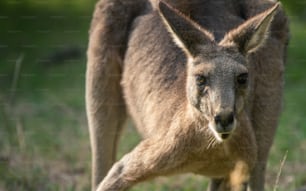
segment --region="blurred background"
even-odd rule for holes
[[[37,190],[50,191],[73,191],[90,190],[90,148],[85,114],[84,91],[86,60],[86,51],[88,39],[88,31],[95,0],[0,0],[0,191],[33,191]],[[273,190],[278,176],[277,190],[282,191],[294,190],[306,184],[306,37],[306,2],[302,0],[281,0],[290,18],[291,36],[286,67],[286,81],[285,86],[284,109],[268,166],[267,183],[268,190]],[[131,190],[149,190],[188,190],[196,191],[205,190],[207,179],[193,175],[182,175],[169,178],[158,178],[152,181],[140,184]],[[136,145],[139,139],[133,128],[128,125],[124,132],[119,151],[119,157]]]

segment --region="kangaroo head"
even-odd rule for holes
[[[216,42],[213,35],[203,28],[164,2],[160,1],[159,6],[159,12],[166,26],[174,41],[185,53],[188,61],[187,68],[187,77],[186,90],[188,100],[193,109],[208,121],[209,127],[218,141],[226,140],[236,127],[236,118],[243,110],[249,91],[249,86],[247,58],[248,54],[257,50],[265,41],[268,35],[270,23],[271,23],[279,4],[274,5],[273,7],[258,15],[248,20],[236,28],[228,32],[220,42]]]

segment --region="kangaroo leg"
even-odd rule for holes
[[[270,39],[267,43],[266,47],[262,49],[256,57],[257,62],[255,67],[261,68],[265,68],[265,70],[257,71],[256,73],[261,75],[257,76],[255,88],[255,95],[253,105],[253,111],[252,122],[255,133],[258,149],[258,154],[257,162],[251,176],[250,187],[252,191],[263,191],[264,189],[266,165],[270,149],[272,145],[280,114],[282,102],[283,76],[283,55],[284,45],[274,39]],[[267,51],[274,52],[265,57],[261,55]]]
[[[210,180],[209,186],[207,190],[208,191],[218,191],[219,188],[222,183],[223,179],[222,178],[218,179],[216,178],[214,178]]]
[[[92,189],[94,190],[99,182],[103,179],[107,172],[115,161],[116,146],[121,126],[124,120],[125,114],[124,104],[120,87],[121,67],[122,62],[117,49],[111,46],[105,38],[112,38],[112,37],[104,27],[103,19],[99,24],[94,18],[91,30],[88,51],[88,57],[86,79],[86,105],[90,136],[92,153]]]
[[[118,68],[107,68],[106,70],[100,69],[104,66],[98,66],[94,67],[92,66],[88,68],[87,72],[91,74],[87,78],[86,96],[87,104],[87,112],[90,131],[90,135],[92,152],[92,160],[93,186],[98,184],[103,178],[115,160],[116,147],[121,127],[125,117],[125,109],[119,85],[120,77],[115,75],[113,76],[107,74],[119,74]],[[103,75],[103,81],[101,78]]]
[[[120,87],[120,75],[121,73],[119,60],[116,60],[116,55],[113,55],[111,52],[107,53],[106,58],[100,58],[101,55],[95,55],[95,44],[91,43],[89,47],[89,52],[87,72],[86,83],[86,100],[87,112],[90,134],[92,153],[92,179],[93,189],[103,178],[115,160],[116,147],[122,124],[125,118],[125,108]],[[93,32],[91,38],[95,39],[95,32]]]
[[[139,15],[146,5],[146,0],[132,0],[128,1],[116,0],[100,0],[96,6],[91,25],[89,44],[87,55],[88,57],[86,79],[86,107],[90,134],[92,154],[92,188],[94,191],[98,184],[105,176],[115,160],[116,147],[120,131],[126,115],[122,92],[120,85],[124,53],[125,51],[130,27],[135,17]]]
[[[182,152],[178,152],[176,148],[177,144],[172,144],[168,141],[163,139],[152,139],[150,138],[143,141],[136,146],[134,150],[126,155],[112,167],[108,174],[99,186],[97,191],[121,191],[126,190],[130,187],[138,182],[160,175],[166,175],[172,173],[174,173],[179,170],[183,172],[184,166],[184,162],[188,159]]]
[[[254,113],[253,112],[252,122],[255,133],[257,143],[258,151],[258,156],[256,165],[251,176],[250,187],[252,191],[264,191],[265,174],[266,168],[266,163],[268,159],[269,152],[272,145],[276,129],[277,129],[279,115],[281,110],[282,88],[283,81],[281,72],[279,68],[275,68],[273,72],[279,72],[279,74],[274,76],[279,79],[257,79],[256,91],[261,93],[255,94],[255,101],[253,105]],[[265,58],[267,59],[263,62],[278,65],[282,62],[279,57],[273,57],[271,54],[270,59]],[[270,75],[263,72],[259,73],[263,75],[269,76]],[[265,51],[273,49],[273,47],[269,47]]]
[[[250,57],[250,67],[253,67],[254,72],[256,75],[254,80],[254,96],[250,103],[253,103],[252,116],[252,123],[256,138],[258,149],[257,162],[251,174],[250,181],[250,191],[264,191],[266,165],[270,148],[273,142],[274,135],[276,130],[279,116],[280,115],[282,98],[283,80],[283,72],[286,52],[286,48],[288,41],[288,23],[287,18],[282,10],[279,10],[275,16],[271,26],[271,31],[270,36],[265,45],[255,54]],[[257,13],[261,10],[268,6],[271,6],[271,1],[261,0],[253,0],[249,1],[243,1],[245,15],[249,17]]]

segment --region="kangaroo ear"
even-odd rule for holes
[[[248,20],[237,28],[230,31],[219,44],[219,45],[226,46],[237,46],[240,52],[244,53],[242,54],[247,54],[255,51],[264,44],[269,34],[269,28],[274,16],[275,15],[280,4],[276,3],[273,7],[254,17]]]
[[[160,0],[159,5],[159,12],[163,21],[165,24],[167,29],[170,33],[174,41],[178,46],[184,50],[186,54],[193,57],[200,53],[199,45],[211,44],[214,40],[213,35],[207,31],[200,27],[200,26],[166,3]]]

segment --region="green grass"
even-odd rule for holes
[[[78,0],[75,4],[67,0],[64,6],[59,0],[54,1],[50,4],[37,4],[35,0],[27,0],[20,4],[12,2],[6,5],[0,4],[0,70],[0,190],[9,191],[13,190],[28,191],[38,190],[55,191],[90,190],[90,147],[85,115],[84,94],[84,87],[86,62],[85,53],[88,35],[87,33],[92,12],[93,2],[84,3],[84,0]],[[268,190],[272,190],[282,159],[288,150],[287,160],[281,171],[279,186],[279,191],[293,190],[306,183],[306,121],[305,117],[306,111],[305,87],[306,79],[304,72],[306,68],[306,26],[300,21],[291,21],[292,37],[288,54],[288,62],[286,66],[286,78],[284,102],[284,110],[271,154],[268,167],[267,184]],[[187,191],[205,190],[207,183],[207,179],[200,176],[190,175],[181,175],[173,177],[163,177],[137,185],[132,191],[153,190],[164,191],[168,190]],[[47,64],[45,62],[53,53],[71,46],[78,47],[83,53],[80,57]],[[122,137],[119,152],[119,157],[126,153],[138,143],[139,137],[129,123]],[[23,56],[18,82],[15,88],[12,88],[16,61]],[[69,10],[65,7],[69,6]]]
[[[6,7],[2,7],[0,21],[1,31],[0,54],[0,138],[0,190],[85,190],[89,190],[90,175],[90,151],[84,109],[84,84],[85,78],[84,73],[86,65],[85,51],[87,45],[88,31],[93,3],[86,5],[83,11],[80,6],[75,5],[64,11],[62,4],[48,4],[48,6],[35,4],[34,8],[28,1],[24,1],[22,5],[16,5],[10,4]],[[72,46],[78,47],[82,52],[82,56],[72,60],[64,60],[58,63],[54,62],[46,64],[45,60],[49,59],[53,53]],[[12,83],[16,66],[16,60],[23,54],[18,82],[12,93]]]

